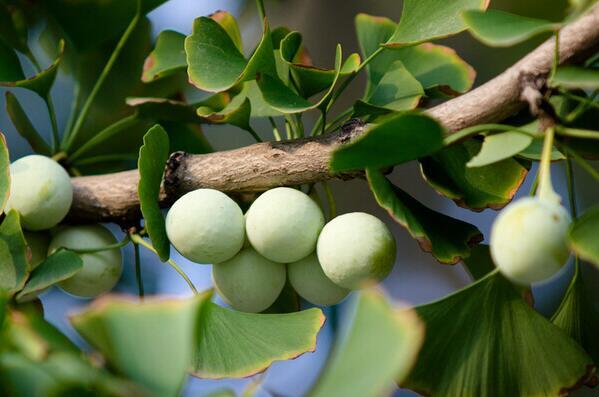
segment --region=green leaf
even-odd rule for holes
[[[81,258],[76,254],[67,250],[60,250],[51,255],[37,267],[33,270],[27,282],[24,287],[17,296],[17,300],[25,301],[35,296],[47,288],[61,281],[68,279],[80,270],[83,265]]]
[[[543,142],[543,138],[537,138],[533,139],[528,147],[518,153],[518,156],[528,160],[540,161],[542,152]],[[565,160],[563,159],[567,158],[554,146],[551,153],[551,161]]]
[[[198,125],[185,124],[174,122],[163,122],[162,124],[169,136],[170,146],[170,152],[183,151],[195,154],[202,154],[209,153],[214,151],[204,135],[200,126]]]
[[[229,12],[220,10],[210,15],[210,18],[214,20],[223,27],[239,51],[243,51],[243,46],[242,39],[238,24],[233,16]]]
[[[9,116],[18,133],[27,141],[35,152],[44,155],[51,156],[51,149],[32,124],[19,102],[16,96],[11,92],[7,90],[6,95],[6,109]]]
[[[469,256],[471,247],[482,240],[483,236],[475,226],[432,210],[425,206],[402,190],[395,186],[379,171],[371,169],[367,169],[366,173],[369,185],[379,205],[386,210],[393,219],[407,229],[411,236],[415,238],[423,251],[432,253],[437,260],[446,264],[454,264]]]
[[[334,172],[371,168],[380,168],[399,164],[432,154],[441,148],[443,144],[443,127],[433,119],[423,114],[413,113],[401,113],[387,118],[379,124],[372,125],[363,135],[351,142],[340,147],[333,152],[329,168]]]
[[[335,69],[325,69],[303,64],[301,57],[303,49],[302,44],[302,35],[298,32],[291,32],[280,41],[280,57],[286,64],[298,86],[301,96],[307,98],[326,90],[335,82],[337,73]],[[351,54],[346,60],[341,67],[340,76],[344,77],[355,72],[360,64],[360,58],[358,54]],[[286,83],[285,78],[280,78]]]
[[[462,13],[463,19],[470,31],[477,39],[486,44],[492,46],[505,47],[515,45],[541,33],[558,30],[560,25],[546,20],[521,16],[498,10],[489,10],[485,12],[477,10],[467,10]]]
[[[541,397],[559,395],[586,377],[591,360],[578,344],[534,310],[521,298],[515,288],[496,271],[473,284],[437,302],[417,307],[417,312],[426,324],[427,335],[416,365],[403,386],[427,395],[442,396],[467,396],[488,397],[492,396]]]
[[[558,308],[551,318],[551,321],[557,326],[561,328],[572,338],[580,344],[591,357],[596,365],[599,363],[599,342],[596,337],[599,332],[599,313],[593,305],[586,294],[584,281],[580,269],[580,265],[576,263],[575,272],[566,292]]]
[[[111,296],[98,299],[82,312],[71,317],[71,322],[77,331],[93,346],[101,352],[116,370],[159,396],[174,396],[178,394],[187,374],[195,349],[194,332],[203,306],[211,294],[201,294],[192,298],[175,300],[153,300],[147,299],[141,303]]]
[[[552,87],[560,87],[566,89],[582,89],[593,90],[599,88],[599,70],[573,66],[564,66],[558,68],[555,74],[550,79],[548,84]]]
[[[342,50],[340,45],[337,44],[335,60],[335,75],[330,86],[320,100],[314,103],[306,99],[284,84],[284,82],[278,78],[267,74],[261,74],[257,82],[265,102],[274,109],[286,114],[299,113],[318,108],[325,105],[332,94],[333,90],[341,72],[342,62]]]
[[[149,120],[158,122],[163,121],[173,121],[193,123],[200,123],[201,120],[196,113],[196,108],[194,105],[173,99],[149,97],[130,97],[126,99],[127,105],[133,108],[137,111],[138,117]]]
[[[273,55],[273,48],[268,26],[265,22],[263,35],[261,40],[253,54],[248,61],[240,51],[235,43],[224,28],[219,23],[208,17],[201,17],[194,20],[193,33],[185,39],[185,50],[187,58],[189,81],[199,89],[211,92],[220,92],[225,91],[245,81],[256,79],[257,73],[276,75],[275,61]]]
[[[360,100],[354,106],[354,116],[358,117],[365,115],[380,115],[396,111],[401,111],[410,110],[416,108],[424,93],[423,87],[411,74],[404,66],[401,61],[395,61],[379,82],[365,101]]]
[[[438,91],[449,95],[453,95],[465,92],[470,89],[474,81],[475,75],[474,69],[459,57],[452,48],[428,43],[422,45],[397,48],[386,48],[366,66],[368,77],[366,93],[369,95],[393,62],[398,60],[402,62],[406,68],[421,84],[431,95]],[[373,54],[377,49],[393,35],[397,25],[388,18],[372,16],[365,14],[357,14],[355,21],[356,29],[362,54],[366,58]]]
[[[387,395],[393,388],[393,383],[404,379],[414,364],[424,337],[424,328],[413,310],[393,308],[380,291],[369,289],[361,292],[357,299],[353,321],[347,335],[336,347],[321,377],[308,395],[312,397],[363,397]]]
[[[27,247],[20,224],[20,219],[18,213],[14,210],[10,210],[6,215],[0,227],[0,289],[13,293],[23,288],[29,271],[29,266],[26,254]]]
[[[481,211],[486,208],[498,209],[502,208],[509,203],[522,183],[528,171],[528,165],[524,165],[515,159],[506,159],[496,163],[481,167],[471,168],[465,166],[475,154],[480,151],[481,143],[475,139],[470,140],[448,147],[429,157],[421,159],[421,171],[426,181],[436,190],[443,195],[455,201],[459,206],[476,211]]]
[[[599,204],[586,211],[577,219],[571,225],[568,235],[570,248],[582,259],[590,262],[599,267],[599,244],[598,240],[599,232]]]
[[[25,78],[14,75],[15,78],[8,79],[0,78],[0,86],[9,87],[15,87],[24,88],[35,92],[43,98],[47,98],[57,75],[58,68],[61,62],[65,48],[65,43],[63,39],[59,43],[59,53],[57,57],[51,65],[34,76],[26,79]]]
[[[169,147],[169,137],[165,130],[159,125],[155,125],[146,133],[143,139],[144,143],[139,152],[138,166],[140,177],[138,185],[138,192],[141,210],[144,220],[144,226],[153,245],[156,250],[161,261],[166,262],[170,256],[170,243],[167,236],[165,222],[159,204],[160,189],[166,164],[170,154]]]
[[[470,256],[464,259],[463,262],[468,272],[474,280],[478,280],[495,270],[495,266],[490,255],[489,246],[484,244],[479,244],[471,249]]]
[[[25,78],[20,62],[16,53],[13,49],[0,40],[0,59],[2,59],[2,64],[0,68],[0,82],[11,82],[18,81],[26,79]],[[0,84],[4,85],[7,83],[0,83]]]
[[[0,214],[3,214],[10,192],[10,158],[6,141],[5,137],[0,131]]]
[[[57,23],[79,52],[95,49],[113,39],[117,38],[124,31],[136,14],[137,8],[137,1],[108,0],[89,0],[83,1],[61,0],[48,0],[42,5]],[[153,9],[166,2],[168,0],[141,0],[141,14],[144,15]]]
[[[251,103],[249,98],[245,97],[243,101],[240,105],[234,100],[222,110],[218,112],[214,112],[211,108],[205,107],[199,107],[197,110],[197,115],[210,122],[216,124],[229,124],[234,125],[247,131],[253,132],[254,131],[250,124],[251,108]]]
[[[9,6],[8,4],[0,3],[0,41],[4,40],[4,43],[24,54],[28,52],[29,50],[27,43],[28,36],[27,27],[25,23],[25,16],[23,11],[13,5]]]
[[[480,167],[495,163],[512,157],[524,150],[531,144],[533,139],[531,136],[515,131],[507,131],[501,133],[486,135],[480,151],[466,163],[466,167]]]
[[[466,26],[460,17],[463,11],[473,9],[478,9],[485,10],[488,6],[490,0],[455,0],[451,1],[439,0],[404,0],[401,19],[395,31],[392,36],[385,44],[387,46],[396,46],[416,44],[435,39],[446,37],[460,32],[466,29]]]
[[[279,314],[257,314],[234,311],[209,303],[205,306],[198,334],[198,348],[194,361],[192,375],[210,379],[246,377],[263,371],[275,361],[292,359],[308,351],[314,351],[316,344],[316,336],[325,321],[321,310],[315,308],[293,313]]]
[[[142,81],[146,82],[150,82],[183,70],[187,67],[187,62],[184,47],[185,35],[171,30],[167,30],[160,32],[157,38],[155,47],[145,60],[142,77]]]

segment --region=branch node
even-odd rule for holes
[[[185,152],[181,151],[177,151],[172,153],[167,161],[165,166],[164,181],[164,191],[165,195],[164,200],[168,202],[172,201],[176,197],[178,189],[179,181],[179,177],[178,170],[182,165],[184,161],[189,155]]]

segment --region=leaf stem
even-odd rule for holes
[[[556,74],[560,59],[559,58],[559,43],[560,31],[561,30],[557,29],[554,34],[555,39],[554,52],[552,67],[550,72],[549,79],[554,78],[552,77]]]
[[[248,126],[248,130],[247,130],[258,143],[263,141],[254,129],[250,126]]]
[[[266,17],[265,8],[263,2],[263,0],[256,0],[256,4],[261,22],[263,22]]]
[[[572,157],[576,163],[598,182],[599,182],[599,172],[596,170],[585,160],[577,153],[573,149],[569,148],[562,147],[561,149],[565,151],[565,153],[568,157]]]
[[[537,195],[541,200],[559,203],[560,199],[559,195],[557,195],[553,188],[551,180],[551,173],[550,169],[551,165],[551,156],[553,147],[554,133],[554,128],[550,127],[545,131],[545,135],[540,166],[539,167],[539,183]]]
[[[275,121],[273,118],[274,117],[268,117],[268,119],[273,129],[273,135],[276,141],[281,141],[281,136]]]
[[[599,93],[599,89],[595,89],[588,98],[580,97],[583,101],[580,101],[577,107],[565,117],[565,121],[569,123],[573,122],[585,112],[590,107],[594,105],[599,108],[599,104],[594,101],[596,97]]]
[[[73,90],[73,100],[72,100],[69,114],[69,118],[65,127],[64,132],[65,135],[69,135],[74,125],[78,109],[80,105],[81,99],[81,87],[78,79],[75,79]]]
[[[73,129],[64,138],[64,149],[68,151],[77,137],[91,109],[91,107],[99,91],[110,72],[128,39],[136,27],[140,19],[140,7],[141,1],[138,0],[136,13],[114,49],[109,59],[103,69],[92,90],[86,100],[75,122]]]
[[[143,280],[142,277],[141,268],[140,253],[139,244],[135,243],[133,244],[134,248],[135,266],[136,280],[138,288],[138,294],[141,300],[143,300],[145,295],[144,290]]]
[[[337,209],[336,200],[334,196],[333,192],[328,182],[324,181],[326,182],[322,182],[323,187],[327,198],[327,200],[329,211],[329,220],[330,220],[336,217],[337,213]]]
[[[185,281],[188,285],[194,294],[199,294],[196,288],[192,282],[182,269],[170,258],[169,258],[167,262]],[[154,247],[140,236],[136,234],[132,234],[131,238],[133,242],[142,246],[153,253],[158,256],[158,254]]]
[[[52,148],[53,153],[58,153],[60,149],[59,148],[60,141],[58,128],[57,121],[56,113],[52,98],[49,92],[45,99],[46,104],[48,111],[51,124],[52,132]]]
[[[576,95],[564,90],[559,90],[560,94],[570,99],[575,100],[581,103],[585,104],[589,107],[599,108],[599,102],[587,97],[583,97],[578,95]]]
[[[574,174],[571,159],[567,158],[565,162],[566,167],[566,171],[568,191],[568,195],[572,219],[576,219],[577,217],[576,194],[575,189],[574,178]]]

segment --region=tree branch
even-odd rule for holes
[[[174,153],[167,165],[161,203],[166,206],[184,193],[199,188],[212,188],[226,192],[260,191],[277,186],[311,183],[338,177],[351,177],[352,175],[332,175],[328,167],[331,152],[340,145],[362,134],[363,126],[355,125],[329,135],[292,141],[259,143],[233,150],[200,155]],[[427,113],[441,122],[450,134],[473,125],[499,121],[516,112],[524,106],[521,95],[526,82],[544,80],[551,69],[555,42],[553,38],[547,41],[500,75],[468,93],[429,109]],[[139,176],[137,169],[118,173],[73,178],[74,198],[68,221],[73,222],[106,222],[111,221],[123,224],[134,222],[140,215],[137,187]],[[560,33],[559,57],[561,63],[573,61],[579,56],[595,48],[599,42],[599,4],[592,7],[586,15],[564,27]]]

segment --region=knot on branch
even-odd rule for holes
[[[520,99],[528,104],[530,113],[538,118],[540,131],[544,131],[549,128],[554,126],[556,122],[557,116],[553,108],[547,99],[547,94],[549,93],[549,89],[547,85],[547,78],[544,76],[526,74],[521,77],[520,82],[521,90]]]
[[[177,193],[179,182],[178,169],[181,167],[183,162],[188,155],[186,152],[181,151],[177,151],[172,153],[166,163],[163,183],[165,196],[164,199],[167,202],[172,202],[177,195]]]

